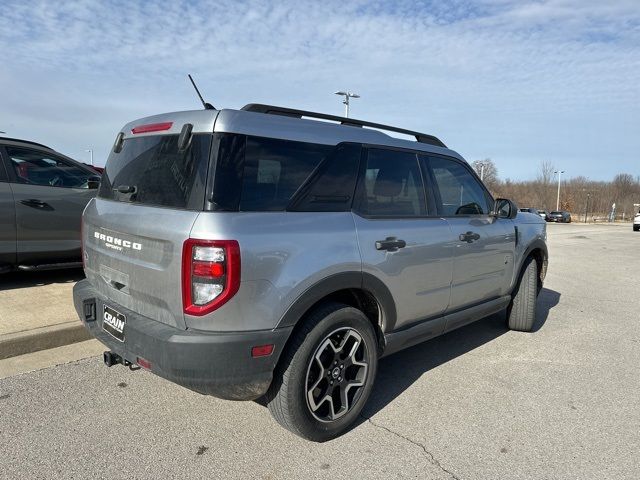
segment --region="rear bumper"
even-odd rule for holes
[[[140,357],[150,362],[152,373],[197,392],[231,400],[251,400],[262,396],[270,386],[277,361],[291,332],[291,328],[262,331],[232,332],[216,333],[179,329],[142,316],[108,300],[107,305],[126,315],[125,342],[120,342],[102,329],[102,309],[105,299],[98,295],[87,279],[77,283],[73,289],[74,303],[78,315],[91,334],[109,349],[135,365]],[[252,346],[274,344],[272,355],[252,359],[251,352]]]

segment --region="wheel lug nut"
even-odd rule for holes
[[[330,383],[330,385],[333,385],[334,384],[333,379]]]
[[[338,377],[338,381],[342,381],[342,377]]]
[[[340,369],[343,369],[344,367],[344,365],[340,365]]]

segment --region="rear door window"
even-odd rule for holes
[[[97,175],[83,169],[67,160],[46,152],[26,148],[12,147],[6,147],[7,155],[17,183],[32,185],[73,188],[88,188],[88,178]]]
[[[296,195],[295,203],[289,206],[289,210],[295,211],[324,212],[350,211],[356,185],[362,148],[360,144],[348,144],[344,143],[335,147],[326,160],[316,171],[304,189]]]
[[[204,205],[206,181],[211,142],[211,134],[194,134],[188,148],[181,151],[178,148],[178,135],[170,135],[148,136],[126,139],[119,153],[112,152],[107,162],[97,197],[116,201],[192,210],[202,210]]]
[[[395,217],[426,216],[426,205],[425,192],[421,173],[416,154],[407,152],[381,149],[369,149],[363,178],[359,182],[356,204],[354,208],[356,212],[366,216]]]

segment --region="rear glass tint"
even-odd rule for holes
[[[97,197],[117,201],[190,210],[202,210],[203,206],[210,148],[212,135],[208,134],[195,134],[188,148],[182,151],[178,151],[178,135],[147,136],[125,140],[122,149],[119,153],[112,152],[107,162]]]
[[[273,211],[284,210],[292,196],[324,158],[334,148],[329,146],[282,140],[248,137],[245,154],[245,162],[240,203],[240,211]]]
[[[326,145],[232,134],[216,134],[216,144],[219,144],[214,176],[214,184],[210,197],[212,210],[225,211],[284,211],[293,196],[323,160],[336,147]]]

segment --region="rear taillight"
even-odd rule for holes
[[[182,281],[183,307],[186,314],[199,316],[204,315],[218,308],[229,300],[238,291],[240,283],[240,250],[237,240],[209,240],[189,239],[184,242],[183,248]]]

